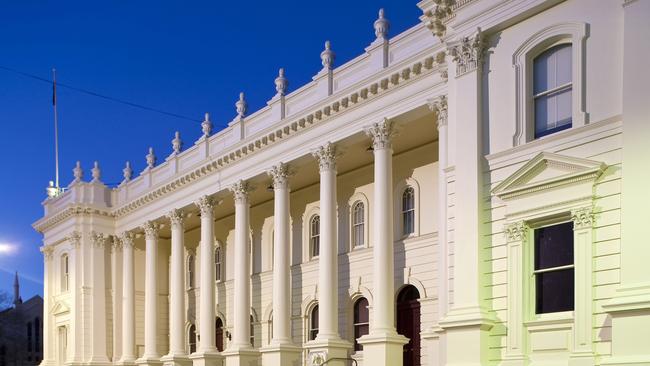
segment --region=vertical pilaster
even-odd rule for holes
[[[650,354],[647,341],[650,337],[650,267],[647,262],[650,257],[650,240],[647,233],[647,214],[650,201],[647,185],[650,180],[650,170],[647,163],[650,158],[648,118],[650,114],[650,89],[650,74],[647,69],[647,61],[650,57],[650,43],[647,39],[650,32],[650,1],[623,0],[618,2],[623,5],[623,63],[621,72],[623,77],[622,95],[623,121],[622,146],[621,228],[620,251],[620,284],[613,299],[602,307],[612,316],[612,352],[610,358],[602,361],[607,364],[625,365],[630,364],[650,364]]]
[[[526,365],[528,361],[526,354],[527,347],[526,342],[527,338],[526,331],[523,324],[524,320],[524,280],[525,276],[523,266],[526,261],[524,255],[524,250],[530,229],[524,220],[506,224],[504,230],[507,242],[508,257],[508,288],[507,292],[508,296],[508,302],[506,346],[504,357],[504,364],[509,365]]]
[[[91,330],[92,346],[91,356],[88,363],[92,365],[104,365],[109,364],[109,360],[107,356],[107,330],[106,307],[106,292],[105,269],[105,248],[108,238],[104,233],[91,232],[91,261],[92,283],[92,326]]]
[[[394,270],[394,236],[393,229],[394,225],[392,157],[393,150],[391,140],[394,134],[393,122],[387,118],[380,122],[366,128],[366,133],[372,140],[374,159],[374,182],[373,235],[374,239],[373,256],[373,317],[370,326],[370,333],[359,340],[364,348],[364,362],[371,365],[386,366],[392,365],[401,366],[403,362],[402,347],[409,341],[406,337],[397,334],[395,327]]]
[[[456,67],[450,68],[449,89],[449,110],[450,122],[455,124],[456,131],[455,150],[456,188],[455,231],[455,253],[463,253],[454,257],[454,304],[439,324],[446,331],[447,365],[478,365],[487,362],[488,334],[494,323],[491,315],[483,305],[481,277],[483,265],[481,258],[482,216],[482,182],[483,162],[482,137],[482,99],[481,92],[483,60],[486,47],[483,35],[479,29],[476,34],[453,43],[449,50]]]
[[[54,329],[52,316],[49,311],[51,307],[50,300],[50,293],[53,289],[52,279],[56,277],[51,273],[52,265],[52,260],[53,248],[49,246],[44,246],[39,249],[43,253],[44,263],[44,276],[43,299],[43,307],[44,309],[42,321],[43,326],[42,339],[43,348],[42,349],[43,359],[40,366],[54,365],[56,361],[54,357]]]
[[[347,357],[348,351],[351,347],[350,343],[341,339],[338,330],[338,250],[336,221],[337,217],[336,184],[337,173],[336,166],[336,147],[329,142],[312,153],[314,157],[318,159],[320,175],[320,236],[318,290],[319,320],[319,332],[315,340],[305,346],[310,349],[310,358],[320,357],[326,360],[333,358]],[[342,365],[342,361],[333,361],[327,365]]]
[[[292,365],[298,362],[301,348],[295,346],[291,339],[291,304],[290,281],[290,225],[289,220],[290,216],[289,207],[290,190],[288,181],[289,175],[289,169],[286,164],[280,163],[267,172],[273,180],[274,196],[274,213],[273,280],[273,331],[271,343],[262,349],[262,365],[274,366]]]
[[[213,213],[215,202],[213,198],[209,196],[202,196],[194,203],[200,209],[201,221],[200,264],[199,268],[200,272],[200,282],[199,331],[200,337],[197,352],[189,357],[192,359],[195,366],[205,366],[220,365],[221,361],[221,356],[216,348],[215,333],[215,282],[214,249],[214,220]]]
[[[157,271],[158,245],[159,225],[148,220],[143,226],[145,233],[145,287],[144,336],[145,340],[143,357],[136,361],[137,364],[148,365],[157,365],[161,364],[157,346],[158,315],[157,299],[158,295],[157,286]]]
[[[123,272],[122,277],[123,283],[122,288],[123,292],[121,306],[122,304],[122,331],[121,335],[122,347],[122,353],[118,364],[123,365],[133,365],[136,359],[135,344],[135,305],[134,250],[134,234],[129,232],[123,232],[120,237],[122,244],[122,264]]]
[[[73,248],[70,255],[69,260],[72,265],[70,267],[69,284],[68,291],[70,291],[73,299],[71,309],[71,323],[68,332],[67,354],[62,357],[57,357],[57,361],[62,358],[67,360],[74,365],[78,365],[82,363],[84,350],[83,315],[85,302],[83,300],[84,295],[82,291],[85,283],[84,274],[84,268],[88,265],[84,265],[83,254],[87,247],[83,242],[81,232],[75,231],[67,238],[71,243]]]
[[[186,354],[184,338],[185,305],[184,286],[184,214],[182,210],[174,209],[167,214],[167,218],[170,220],[171,234],[171,259],[169,317],[170,317],[170,344],[169,353],[161,359],[167,366],[180,366],[189,365],[190,361]]]
[[[122,298],[123,284],[120,277],[123,275],[123,246],[121,238],[113,235],[113,242],[111,254],[111,276],[112,296],[111,300],[112,312],[112,352],[111,359],[114,363],[121,358],[122,350],[121,334],[122,310]]]
[[[252,362],[256,362],[259,355],[250,343],[250,310],[251,306],[250,291],[250,265],[249,248],[251,244],[249,239],[250,231],[249,219],[250,211],[249,193],[251,189],[247,182],[240,180],[229,188],[233,194],[235,203],[235,261],[234,265],[235,271],[234,288],[234,327],[232,341],[225,353],[227,366],[247,366]]]

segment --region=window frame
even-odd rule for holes
[[[66,252],[61,254],[60,258],[61,272],[61,281],[60,285],[61,287],[61,292],[68,292],[70,288],[70,255]]]
[[[365,194],[357,192],[351,196],[347,203],[349,229],[348,238],[348,251],[351,252],[353,251],[371,247],[370,238],[370,221],[371,219],[369,202]],[[364,218],[362,231],[363,239],[363,244],[361,245],[355,246],[354,219],[354,208],[359,204],[363,204],[363,212]]]
[[[223,281],[223,252],[222,247],[218,242],[214,249],[213,255],[215,270],[215,282],[219,283],[219,282]]]
[[[190,323],[187,328],[187,348],[188,354],[191,354],[196,352],[198,348],[198,336],[196,332],[196,324],[192,323]],[[194,330],[194,342],[192,343],[192,330]],[[194,346],[194,351],[192,351],[192,345]]]
[[[308,224],[309,255],[310,258],[313,259],[318,258],[320,253],[320,245],[321,225],[320,214],[315,214],[310,217]],[[314,236],[314,221],[318,219],[318,233]],[[313,254],[315,253],[314,249],[315,245],[313,244],[318,244],[318,254]]]
[[[401,233],[402,237],[407,237],[411,236],[415,234],[415,218],[416,214],[415,209],[415,190],[412,186],[408,185],[402,190],[402,193],[400,199],[401,204],[400,207],[400,211]],[[406,194],[410,191],[411,193],[411,201],[412,199],[411,207],[407,209],[405,204]],[[412,215],[411,220],[411,225],[412,227],[408,232],[406,226],[407,218],[410,213]]]
[[[353,248],[360,248],[366,246],[365,230],[366,222],[365,203],[359,200],[354,203],[351,209],[352,210],[351,221],[352,243]],[[360,221],[357,221],[359,214],[361,217]],[[361,242],[359,244],[359,238]]]
[[[370,323],[370,304],[367,298],[362,296],[355,299],[353,303],[352,314],[352,333],[354,340],[354,344],[353,349],[354,353],[363,352],[363,345],[359,344],[357,340],[365,335],[369,335]],[[366,302],[365,310],[367,313],[367,321],[363,322],[357,321],[357,307],[362,300]],[[363,326],[367,326],[367,330],[365,334],[357,335],[357,329]]]
[[[312,341],[316,339],[318,335],[319,329],[319,303],[315,303],[309,310],[308,314],[309,314],[307,323],[308,327],[307,332],[307,341]]]
[[[196,256],[193,252],[189,252],[187,256],[186,264],[187,284],[187,290],[191,290],[196,288]]]
[[[588,36],[587,24],[582,22],[567,22],[549,26],[529,36],[514,53],[512,57],[515,75],[516,107],[515,132],[513,136],[513,146],[521,145],[557,134],[553,132],[535,139],[535,130],[533,94],[533,60],[547,50],[559,44],[572,44],[572,96],[571,109],[572,120],[571,127],[564,130],[569,130],[586,125],[589,117],[586,111],[585,92],[585,72],[586,40]]]

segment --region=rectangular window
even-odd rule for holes
[[[534,233],[534,269],[533,273],[534,277],[536,314],[570,311],[574,309],[574,245],[573,222],[567,222],[559,224],[536,229]]]

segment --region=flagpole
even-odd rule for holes
[[[56,69],[54,68],[52,69],[53,79],[53,99],[54,121],[54,127],[55,149],[55,185],[57,196],[60,192],[59,175],[58,140],[58,121],[56,101]]]

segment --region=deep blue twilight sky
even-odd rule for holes
[[[217,130],[235,116],[234,104],[240,91],[246,92],[250,113],[262,107],[275,93],[273,81],[280,66],[286,68],[290,91],[308,82],[321,68],[319,55],[325,40],[331,40],[339,65],[359,55],[374,38],[373,23],[381,6],[391,22],[390,35],[395,35],[417,24],[420,13],[415,0],[241,1],[85,1],[73,2],[25,0],[0,3],[0,67],[7,67],[50,79],[51,68],[56,66],[58,82],[201,120],[204,112],[209,112]],[[49,84],[0,70],[0,249],[0,281],[0,291],[12,293],[13,271],[19,270],[23,300],[42,292],[43,259],[38,250],[42,238],[30,225],[41,216],[47,182],[54,179],[52,90]],[[57,89],[59,115],[61,182],[65,187],[70,181],[75,160],[81,160],[87,179],[94,160],[100,161],[104,182],[113,184],[121,181],[124,162],[130,159],[136,175],[144,168],[147,148],[152,145],[160,161],[169,154],[174,131],[179,131],[187,145],[200,136],[200,123],[170,117],[89,96],[61,87]],[[14,250],[6,251],[9,244]]]

